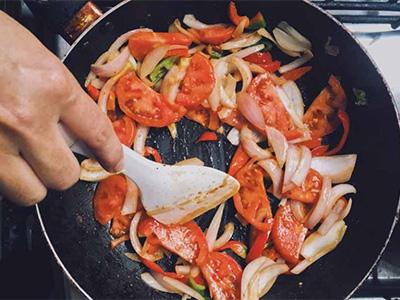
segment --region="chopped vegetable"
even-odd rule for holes
[[[229,6],[228,11],[231,22],[235,25],[239,25],[239,23],[243,20],[245,20],[245,24],[244,26],[245,28],[249,26],[250,22],[249,18],[245,16],[239,16],[237,10],[235,3],[232,0],[229,4]]]
[[[261,256],[266,245],[267,244],[270,233],[270,231],[256,231],[256,236],[249,251],[248,255],[245,262],[249,263],[254,260]]]
[[[200,136],[196,142],[196,143],[210,141],[216,141],[218,140],[218,136],[214,133],[216,132],[206,131]]]
[[[153,147],[146,146],[145,149],[144,156],[146,157],[151,155],[152,157],[153,155],[154,160],[159,163],[162,163],[162,160],[160,155],[157,149],[151,148]]]
[[[168,70],[170,70],[172,67],[176,62],[178,58],[177,56],[172,56],[162,60],[154,69],[150,74],[149,77],[151,81],[155,83],[162,79],[166,74]]]
[[[312,67],[310,66],[304,66],[306,67],[301,67],[288,71],[281,76],[287,80],[290,80],[295,81],[299,79],[303,76],[310,71],[311,71]]]
[[[229,241],[224,245],[220,247],[215,249],[215,251],[220,251],[228,249],[232,250],[235,254],[244,259],[246,259],[247,253],[247,247],[242,242],[238,241]]]
[[[250,24],[248,28],[250,30],[257,30],[261,28],[265,28],[266,26],[266,22],[262,13],[261,12],[257,12],[257,14],[250,20]]]
[[[184,277],[183,275],[172,272],[166,272],[156,263],[141,257],[141,260],[146,267],[155,272],[175,279],[183,279]]]
[[[92,84],[88,84],[87,87],[86,86],[88,92],[90,96],[93,100],[98,101],[100,95],[100,91],[93,86]]]
[[[364,90],[353,88],[353,93],[356,99],[355,100],[355,104],[358,106],[366,106],[368,103],[366,93]],[[88,88],[89,90],[89,87]]]

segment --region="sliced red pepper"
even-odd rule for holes
[[[337,146],[325,153],[325,155],[333,155],[338,153],[344,146],[347,140],[349,134],[350,126],[350,120],[348,115],[346,111],[342,110],[338,110],[337,116],[341,122],[343,127],[343,133]]]
[[[229,168],[228,174],[232,176],[233,176],[241,169],[246,165],[250,158],[246,153],[241,145],[239,145],[231,161]]]
[[[232,38],[232,36],[233,32],[234,34],[235,28],[231,26],[229,27],[222,26],[217,25],[219,26],[208,27],[210,28],[198,29],[193,29],[191,28],[187,30],[195,37],[195,38],[204,43],[214,45],[219,45],[227,41]]]
[[[275,249],[275,248],[271,247],[273,248],[268,248],[263,251],[263,255],[269,258],[274,261],[276,261],[279,257],[279,255]]]
[[[312,70],[312,66],[307,66],[303,67],[300,67],[287,72],[281,76],[287,80],[289,80],[296,81],[307,73]]]
[[[169,50],[168,51],[165,56],[166,57],[176,56],[181,57],[189,57],[189,51],[188,47],[184,47],[186,48],[173,49]]]
[[[144,156],[147,157],[151,155],[152,157],[153,155],[154,160],[159,163],[162,163],[162,160],[160,155],[157,149],[147,146],[145,148]]]
[[[322,140],[322,138],[312,138],[311,140],[305,141],[299,144],[302,145],[303,145],[309,148],[309,149],[313,149],[317,147],[321,146]]]
[[[280,66],[281,66],[281,62],[276,60],[272,62],[267,64],[260,64],[260,65],[264,70],[268,72],[273,73],[279,70]]]
[[[235,3],[232,1],[230,1],[228,9],[229,17],[232,23],[237,26],[243,19],[246,19],[245,28],[246,28],[249,26],[250,22],[249,18],[246,16],[239,16],[237,10]]]
[[[262,65],[263,64],[268,64],[272,62],[272,54],[271,56],[270,52],[256,52],[258,53],[254,53],[245,57],[244,60],[248,61],[249,62]]]
[[[229,249],[233,251],[235,254],[244,259],[246,258],[247,254],[247,246],[242,243],[243,242],[231,240],[222,246],[214,250],[216,251],[220,251]]]
[[[205,132],[200,136],[196,142],[196,143],[208,141],[217,141],[218,139],[218,138],[215,132],[214,132],[209,131]]]
[[[261,256],[266,245],[270,234],[271,230],[267,231],[257,231],[256,236],[247,256],[246,261],[248,263],[249,263],[253,260]]]
[[[318,156],[322,156],[326,155],[327,150],[328,152],[329,146],[327,145],[322,145],[318,146],[311,150],[311,152],[313,157]]]
[[[176,272],[166,272],[156,263],[142,257],[140,258],[144,265],[150,269],[151,270],[155,272],[164,275],[162,276],[167,276],[172,278],[180,280],[184,279],[184,275],[175,273]]]
[[[94,85],[88,84],[87,89],[88,93],[92,99],[96,101],[97,103],[100,93],[100,91],[93,86]]]

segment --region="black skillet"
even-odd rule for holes
[[[353,198],[353,208],[346,221],[348,228],[346,235],[337,249],[320,260],[299,276],[281,276],[266,297],[273,298],[348,298],[360,285],[382,254],[398,217],[399,209],[398,205],[400,169],[400,146],[398,117],[388,88],[380,73],[362,48],[342,25],[324,12],[308,2],[292,1],[247,2],[237,4],[241,14],[252,16],[259,10],[263,12],[270,31],[280,20],[286,20],[311,40],[315,57],[311,62],[313,70],[298,82],[303,94],[306,104],[310,103],[327,83],[330,73],[340,77],[349,98],[348,110],[351,120],[351,129],[349,139],[342,153],[358,153],[358,160],[351,182],[357,187],[358,193]],[[108,228],[97,223],[93,216],[92,199],[96,184],[79,182],[65,193],[51,192],[47,198],[37,209],[45,234],[57,260],[69,277],[90,297],[97,298],[171,299],[179,297],[155,291],[144,284],[139,276],[147,268],[128,259],[123,253],[131,250],[129,242],[111,252]],[[140,26],[148,27],[158,31],[166,31],[170,23],[177,17],[182,18],[184,14],[191,13],[206,23],[227,22],[227,2],[188,2],[156,1],[144,2],[123,2],[102,17],[95,25],[74,43],[64,62],[82,84],[91,64],[120,34]],[[194,142],[205,129],[189,120],[182,120],[178,127],[178,138],[172,141],[166,129],[153,129],[147,143],[158,148],[165,163],[173,163],[185,158],[196,156],[205,161],[206,165],[226,170],[235,148],[222,136],[218,142],[194,144]],[[368,99],[368,106],[355,106],[352,88],[364,89]],[[329,36],[333,37],[331,42],[340,47],[340,56],[333,57],[326,54],[323,47]],[[235,220],[233,207],[230,200],[225,213],[224,222]],[[235,239],[247,239],[247,231],[236,223]],[[207,225],[213,211],[196,220],[203,226]],[[272,55],[286,63],[291,59],[274,50]],[[173,266],[173,261],[163,260],[166,268]]]

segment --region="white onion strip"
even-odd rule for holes
[[[271,265],[266,267],[261,270],[260,269],[258,283],[258,295],[256,295],[260,298],[264,296],[271,288],[275,282],[278,276],[288,271],[289,271],[289,267],[284,263],[275,263]]]
[[[242,92],[237,94],[237,102],[238,108],[241,113],[255,128],[261,132],[265,132],[265,120],[262,112],[261,109],[255,99],[245,92]]]
[[[162,292],[171,293],[175,293],[175,292],[168,289],[167,289],[156,280],[150,273],[146,272],[145,272],[140,275],[140,276],[143,281],[150,287],[154,289],[158,290]]]
[[[234,225],[231,221],[224,226],[224,231],[222,235],[215,241],[214,245],[214,249],[217,249],[221,247],[227,243],[232,237],[234,232]]]
[[[296,170],[300,160],[301,155],[298,147],[291,145],[288,147],[286,164],[282,191],[284,193],[290,189],[291,184],[291,180]]]
[[[334,186],[331,190],[330,196],[327,202],[326,208],[324,212],[323,217],[326,217],[330,212],[333,206],[334,206],[338,199],[339,199],[345,195],[350,193],[355,194],[356,190],[354,186],[349,184],[341,184]]]
[[[107,172],[96,160],[92,159],[86,159],[81,162],[80,169],[80,180],[91,182],[97,182],[102,180],[112,175],[112,173]]]
[[[207,47],[203,44],[201,44],[189,49],[189,55],[192,55],[196,53],[197,52],[201,51]]]
[[[141,256],[142,254],[142,246],[140,242],[137,234],[138,224],[139,224],[142,213],[141,211],[140,211],[136,213],[131,222],[130,227],[129,236],[130,234],[130,240],[133,248],[137,254]]]
[[[251,279],[256,274],[259,269],[264,263],[268,262],[271,264],[275,263],[270,259],[264,256],[260,256],[252,261],[248,264],[246,266],[244,270],[243,269],[241,284],[241,298],[242,300],[246,299],[247,290]]]
[[[253,45],[260,41],[262,37],[258,34],[256,33],[245,33],[247,34],[243,34],[237,38],[229,40],[229,41],[222,44],[220,46],[222,50],[228,50],[242,48],[248,47]]]
[[[107,52],[102,53],[95,62],[94,65],[99,65],[97,66],[104,64],[107,60],[109,56],[110,52],[109,51],[105,51]],[[85,81],[84,86],[87,87],[96,77],[96,75],[92,72],[94,71],[90,71]]]
[[[177,290],[183,293],[184,294],[186,294],[197,300],[204,300],[203,296],[193,289],[187,285],[178,280],[165,276],[162,277],[165,282],[172,286]]]
[[[347,155],[323,156],[319,157],[315,157],[312,159],[311,168],[319,172],[322,176],[326,176],[330,177],[333,183],[342,183],[350,180],[353,171],[356,163],[357,158],[357,154],[349,154]]]
[[[301,152],[301,158],[298,165],[296,170],[291,179],[291,180],[295,185],[300,186],[302,185],[309,171],[311,164],[312,156],[311,152],[309,148],[305,146],[300,146]]]
[[[225,205],[225,203],[222,203],[218,208],[209,226],[207,231],[206,238],[209,250],[211,251],[214,249],[214,245],[217,238],[218,231],[221,224],[222,217]]]
[[[301,129],[305,129],[305,125],[303,124],[302,120],[297,113],[294,107],[294,104],[289,98],[282,88],[278,87],[275,87],[275,91],[279,99],[285,108],[291,118],[293,122],[297,127]]]
[[[137,186],[132,180],[127,177],[126,176],[127,184],[127,191],[122,209],[121,210],[121,215],[125,215],[135,213],[137,209],[139,200],[139,190]]]
[[[297,52],[303,52],[307,49],[301,43],[281,29],[279,28],[274,28],[272,32],[278,44],[283,48],[290,51]]]
[[[228,141],[233,145],[238,146],[240,142],[240,133],[238,129],[234,128],[232,128],[229,132],[227,136]]]
[[[174,103],[179,91],[179,87],[186,74],[187,69],[190,63],[190,59],[186,58],[181,58],[178,65],[174,65],[168,72],[161,83],[161,87],[160,91],[161,95],[165,96],[169,103]]]
[[[341,220],[341,215],[342,211],[346,208],[347,202],[343,199],[339,199],[334,206],[327,217],[324,220],[317,230],[321,235],[325,235],[338,220]]]
[[[233,53],[222,58],[220,59],[226,60],[230,59],[230,58],[235,56],[236,57],[243,58],[257,52],[261,51],[265,47],[263,44],[259,44],[259,45],[252,46],[241,50],[237,52]]]
[[[302,96],[300,91],[297,85],[294,81],[286,81],[282,86],[283,90],[291,101],[293,109],[298,116],[300,120],[302,120],[304,113],[304,104]]]
[[[188,275],[189,275],[191,270],[191,266],[189,265],[176,265],[175,267],[175,271],[177,274]]]
[[[221,87],[223,83],[223,80],[225,76],[228,71],[228,63],[223,60],[220,59],[213,62],[214,72],[215,84],[211,93],[208,100],[210,106],[212,111],[216,112],[218,109],[220,105],[221,99]]]
[[[322,219],[327,206],[328,202],[331,192],[331,181],[329,177],[324,176],[320,193],[320,196],[317,202],[312,209],[305,223],[305,226],[309,229],[311,229],[315,227],[320,221]]]
[[[242,87],[241,92],[247,91],[246,90],[250,83],[253,77],[250,69],[246,62],[241,58],[236,56],[235,56],[230,59],[230,60],[238,69],[241,75],[242,79]]]
[[[279,167],[282,168],[285,163],[287,155],[288,145],[287,141],[284,135],[278,130],[272,127],[271,127],[266,126],[266,131],[268,139],[269,144],[271,145],[274,151]]]
[[[272,191],[274,195],[275,196],[279,198],[281,197],[281,186],[282,182],[283,172],[279,167],[278,163],[273,159],[266,159],[268,160],[263,160],[256,163],[260,166],[267,172],[271,179],[273,184],[273,187]]]
[[[94,64],[91,67],[91,69],[97,76],[102,77],[111,77],[117,74],[124,66],[128,61],[130,55],[129,48],[125,47],[113,60],[107,63],[102,65],[98,65]]]
[[[293,38],[297,40],[298,42],[302,44],[304,48],[311,50],[312,45],[310,41],[306,38],[294,28],[284,21],[283,21],[278,24],[278,27],[284,31],[288,34]]]
[[[304,203],[295,200],[291,200],[290,203],[290,207],[296,219],[301,223],[303,223],[306,217],[306,209]]]
[[[134,150],[139,153],[139,154],[144,155],[145,148],[145,144],[147,136],[149,131],[149,127],[139,125],[137,129],[135,138],[134,143]]]
[[[194,29],[204,29],[217,26],[223,26],[223,24],[213,24],[209,25],[202,22],[197,19],[196,18],[193,14],[186,14],[183,19],[183,23],[187,26]]]
[[[303,65],[309,61],[313,58],[313,54],[311,51],[307,50],[306,49],[303,56],[297,59],[286,65],[282,66],[279,68],[279,72],[282,74],[289,71],[297,68]]]

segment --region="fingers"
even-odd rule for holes
[[[47,191],[45,187],[25,160],[18,156],[10,154],[0,153],[0,194],[4,195],[8,199],[15,201],[18,205],[29,206],[37,203],[45,198]]]
[[[76,138],[85,143],[105,169],[111,172],[117,172],[123,170],[123,157],[121,145],[115,133],[107,116],[102,112],[88,95],[82,91],[79,95],[79,98],[71,105],[64,110],[61,116],[61,121],[71,132]]]
[[[21,155],[28,163],[43,183],[43,184],[49,188],[59,190],[66,190],[79,180],[80,168],[79,164],[58,130],[57,126],[54,123],[40,133],[40,136],[33,135],[24,138],[19,146],[20,146]]]

